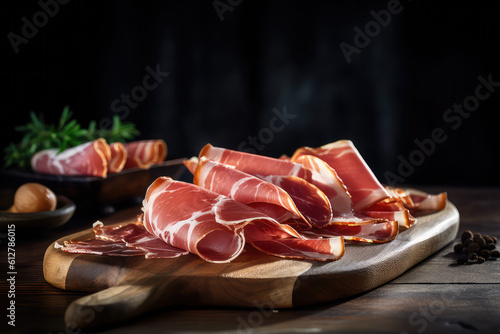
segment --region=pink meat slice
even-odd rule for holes
[[[340,184],[336,184],[338,178],[334,171],[330,168],[321,168],[312,170],[299,163],[286,160],[287,159],[277,159],[260,155],[220,148],[208,144],[200,151],[199,158],[204,157],[220,163],[232,166],[241,171],[261,178],[272,175],[293,176],[301,178],[312,184],[328,196],[331,202],[336,202],[333,197],[338,196],[348,196]],[[349,207],[342,202],[342,207],[337,208],[337,211],[349,211]],[[332,204],[332,209],[335,210]]]
[[[157,140],[146,140],[136,141],[129,143],[125,143],[125,148],[127,152],[127,159],[124,167],[125,169],[137,167],[143,169],[149,169],[152,165],[161,163],[165,160],[167,153],[167,146],[165,141],[159,139]]]
[[[125,147],[122,143],[118,142],[115,142],[110,144],[111,155],[110,158],[108,169],[108,173],[117,173],[123,170],[124,167],[127,159],[127,153]]]
[[[247,204],[254,203],[265,203],[284,208],[310,224],[320,226],[328,224],[332,216],[332,211],[327,197],[316,187],[301,178],[290,176],[270,176],[259,178],[235,169],[229,166],[202,157],[197,166],[194,176],[193,183],[204,188],[229,197],[241,203]]]
[[[418,194],[406,192],[405,190],[398,188],[386,186],[386,189],[391,196],[398,201],[408,209],[412,212],[417,211],[425,211],[428,213],[443,210],[446,204],[447,196],[447,193],[440,193],[436,195],[424,193]]]
[[[299,163],[313,172],[312,178],[318,178],[321,184],[325,184],[329,186],[324,188],[325,193],[328,197],[335,215],[348,215],[353,211],[352,206],[352,200],[347,188],[334,170],[324,161],[312,155],[303,155],[296,158],[295,162]]]
[[[398,221],[381,219],[377,221],[369,220],[364,220],[360,223],[350,224],[352,223],[342,224],[331,224],[321,229],[313,228],[304,232],[305,234],[316,237],[320,237],[343,236],[344,239],[349,240],[376,243],[384,243],[393,240],[399,232]]]
[[[352,198],[353,206],[354,211],[361,210],[390,196],[389,194],[377,179],[352,142],[348,140],[342,140],[316,148],[304,147],[297,149],[291,159],[291,161],[297,161],[302,155],[312,155],[317,157],[324,161],[334,169],[347,188]]]
[[[94,223],[94,231],[96,239],[112,242],[123,242],[127,246],[143,250],[146,258],[174,258],[179,256],[188,254],[188,252],[165,243],[165,242],[147,231],[142,223],[141,218],[139,221],[125,225],[111,226],[105,226],[101,223]]]
[[[105,140],[101,138],[65,150],[58,154],[58,149],[50,149],[41,151],[35,154],[31,159],[32,169],[37,172],[41,173],[59,175],[74,175],[91,176],[106,177],[108,170],[108,163],[111,157],[111,151],[109,146]]]
[[[198,255],[206,261],[220,263],[231,261],[241,253],[246,240],[250,242],[255,240],[268,241],[263,231],[270,229],[281,238],[302,238],[293,228],[283,225],[266,215],[232,199],[195,185],[173,180],[167,177],[160,177],[149,187],[143,204],[144,218],[144,225],[149,232],[160,238],[169,244]],[[305,253],[298,247],[295,256],[310,258],[310,252]],[[329,260],[338,259],[338,252],[329,254]],[[246,238],[248,229],[249,238]],[[326,238],[324,242],[329,242]],[[323,250],[318,248],[318,252]]]
[[[317,237],[307,237],[300,235],[296,238],[289,237],[283,230],[277,229],[273,226],[264,224],[255,225],[250,223],[245,229],[245,234],[248,242],[257,249],[264,253],[285,258],[294,258],[325,261],[337,260],[342,257],[345,251],[343,237],[339,236]]]
[[[171,246],[155,236],[149,233],[144,227],[139,219],[137,222],[122,225],[110,226],[105,226],[99,221],[93,224],[94,239],[79,241],[65,241],[63,246],[59,245],[58,248],[70,253],[77,253],[103,255],[118,256],[136,256],[143,255],[147,258],[173,258],[188,254],[188,252]]]
[[[57,243],[55,245],[55,249],[60,249],[68,253],[85,254],[101,255],[114,256],[142,256],[148,253],[144,250],[133,247],[128,246],[122,242],[114,242],[103,240],[93,239],[88,240],[79,241],[65,241],[63,246]]]

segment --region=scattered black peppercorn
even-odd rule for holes
[[[454,251],[457,253],[461,253],[463,248],[465,247],[460,243],[459,244],[455,244],[454,247]]]
[[[480,256],[484,258],[484,259],[488,259],[491,255],[491,251],[486,249],[482,249],[480,252]]]
[[[480,247],[480,248],[484,248],[486,246],[486,242],[484,238],[482,237],[477,238],[475,241]]]
[[[463,232],[461,238],[462,243],[464,243],[466,239],[471,238],[472,240],[473,236],[473,233],[469,230],[467,230]]]
[[[487,235],[485,236],[484,237],[484,238],[487,244],[494,244],[494,240],[488,235]]]
[[[465,264],[469,262],[484,263],[489,258],[496,258],[500,257],[500,251],[496,249],[497,237],[488,235],[483,235],[480,233],[473,233],[468,229],[461,234],[461,243],[455,244],[453,248],[455,253],[465,254],[456,260],[458,264]]]
[[[479,252],[481,248],[480,247],[476,242],[473,242],[469,244],[468,249],[469,252]]]
[[[467,238],[463,243],[464,247],[468,247],[470,243],[474,242],[473,241],[473,239],[471,238]]]
[[[471,261],[477,260],[478,257],[476,253],[470,253],[468,256],[468,260]]]

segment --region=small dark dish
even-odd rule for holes
[[[22,213],[0,212],[0,227],[5,228],[11,224],[15,224],[17,228],[21,229],[28,228],[54,228],[65,224],[74,214],[76,206],[71,200],[64,196],[58,194],[57,199],[57,205],[56,210],[31,213]],[[0,194],[0,210],[7,210],[13,203],[13,193],[7,194]]]
[[[86,211],[98,209],[103,206],[112,205],[144,198],[147,189],[152,182],[160,176],[167,176],[177,179],[183,174],[186,169],[183,164],[184,158],[178,159],[168,160],[153,166],[149,169],[131,168],[115,174],[110,174],[105,178],[90,176],[67,176],[43,174],[30,171],[18,170],[14,169],[2,171],[2,182],[13,191],[21,185],[28,182],[35,182],[40,183],[46,186],[56,193],[66,196],[75,202],[78,207]]]

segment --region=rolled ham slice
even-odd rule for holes
[[[127,159],[127,152],[124,145],[123,144],[119,142],[115,142],[115,143],[110,144],[111,155],[108,168],[108,173],[117,173],[123,170],[124,167]]]
[[[167,153],[167,147],[166,143],[162,140],[158,139],[159,140],[145,140],[128,143],[124,145],[127,153],[127,159],[124,168],[126,169],[131,168],[138,167],[142,169],[149,169],[152,165],[161,163],[165,160]]]
[[[50,149],[41,151],[35,154],[31,159],[32,169],[37,172],[41,173],[59,175],[74,175],[91,176],[106,177],[108,170],[108,163],[111,158],[111,151],[109,146],[103,138],[95,140],[68,149],[58,154],[58,149]]]

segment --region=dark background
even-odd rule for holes
[[[114,113],[111,103],[142,83],[148,66],[170,73],[156,89],[149,91],[147,97],[128,113],[120,113],[124,121],[136,122],[143,138],[164,138],[169,145],[169,157],[188,157],[196,154],[206,142],[236,150],[250,136],[256,136],[271,124],[274,108],[296,116],[281,131],[276,131],[258,153],[273,156],[291,153],[299,146],[318,146],[340,139],[352,139],[381,182],[386,182],[385,172],[398,174],[399,156],[406,159],[418,148],[414,141],[429,138],[434,128],[442,128],[447,137],[403,182],[411,184],[500,186],[498,167],[498,120],[500,91],[493,93],[454,130],[442,119],[445,111],[476,92],[479,74],[500,82],[500,12],[493,1],[401,1],[402,13],[391,16],[391,22],[347,63],[339,45],[343,42],[353,45],[356,26],[363,30],[367,23],[374,20],[370,12],[387,9],[388,1],[243,1],[224,13],[222,22],[212,1],[73,1],[59,6],[58,13],[15,53],[7,36],[10,31],[20,35],[24,16],[32,22],[34,14],[42,9],[37,1],[1,1],[0,8],[2,33],[1,52],[1,109],[0,134],[2,147],[20,138],[12,127],[28,122],[28,112],[32,110],[45,115],[46,123],[56,122],[64,106],[68,104],[85,127],[91,119],[109,119]]]

